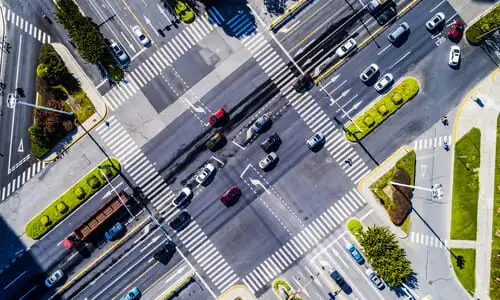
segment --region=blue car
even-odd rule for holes
[[[346,249],[358,264],[362,264],[364,263],[364,259],[362,255],[359,252],[354,245],[349,243],[349,244],[346,245]]]
[[[105,235],[106,240],[110,241],[114,240],[118,236],[125,230],[125,227],[120,223],[116,223],[113,227],[106,232]]]
[[[136,287],[135,287],[131,290],[125,295],[120,298],[120,300],[132,300],[139,299],[141,293],[139,289]]]

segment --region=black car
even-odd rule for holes
[[[170,227],[177,232],[181,231],[181,230],[189,224],[192,219],[191,215],[186,211],[183,211],[175,217],[169,224]]]
[[[348,294],[352,293],[352,289],[351,288],[346,282],[343,277],[339,274],[339,272],[335,270],[333,270],[330,274],[331,277],[344,292],[344,293]]]
[[[306,74],[298,77],[294,85],[294,88],[297,93],[303,93],[309,90],[314,86],[314,82],[312,77],[310,74]]]
[[[163,264],[167,264],[168,262],[174,254],[176,250],[175,244],[171,241],[167,241],[164,245],[155,250],[153,256],[155,260]]]
[[[273,152],[277,150],[281,144],[281,140],[278,134],[276,133],[274,133],[270,136],[263,142],[261,144],[262,149],[267,153],[269,153]]]

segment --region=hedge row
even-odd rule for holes
[[[465,33],[467,40],[472,44],[478,44],[482,42],[484,37],[481,36],[493,30],[500,27],[500,2],[497,6],[488,13],[483,16],[473,24],[468,27]]]
[[[346,128],[345,134],[347,139],[354,142],[360,140],[374,129],[403,105],[417,94],[419,90],[419,85],[417,79],[412,78],[405,79],[379,100],[354,120],[354,123],[350,123]]]
[[[107,183],[100,170],[96,167],[63,194],[40,213],[30,220],[26,226],[25,231],[27,236],[33,239],[39,239],[58,223],[71,213],[80,205],[91,197]],[[106,168],[102,170],[110,180],[116,176],[120,168],[119,162],[115,159],[111,159],[114,168]],[[109,160],[105,160],[99,166],[109,165],[110,164]]]

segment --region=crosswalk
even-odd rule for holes
[[[122,166],[137,185],[141,187],[143,192],[155,208],[167,222],[176,215],[179,210],[170,204],[175,194],[165,182],[151,162],[133,140],[127,131],[119,122],[117,118],[113,115],[108,119],[109,125],[103,124],[99,125],[96,130],[99,135],[119,161]],[[190,252],[212,281],[215,286],[222,292],[228,288],[239,279],[234,272],[198,225],[194,219],[185,229],[177,234],[183,244]]]
[[[214,26],[208,22],[206,18],[199,17],[182,31],[174,37],[167,43],[150,56],[141,64],[137,66],[131,71],[126,73],[125,80],[116,85],[104,95],[104,100],[111,111],[117,109],[126,101],[157,76],[163,72],[167,67],[171,65],[200,41],[214,30]]]
[[[410,242],[415,243],[430,247],[440,248],[444,248],[446,244],[447,247],[448,241],[446,240],[441,240],[434,236],[427,235],[415,232],[411,232],[410,235]]]
[[[342,224],[347,218],[366,205],[366,201],[356,189],[353,189],[337,201],[317,218],[308,225],[299,233],[265,260],[258,266],[247,274],[242,280],[251,290],[254,294],[262,288],[274,278],[285,270],[292,264],[317,245],[322,239],[326,237]]]
[[[209,22],[213,24],[216,24],[224,28],[225,32],[230,36],[232,36],[238,39],[241,39],[245,37],[254,33],[256,29],[255,19],[249,11],[240,10],[230,18],[227,21],[216,7],[211,7],[207,10]]]
[[[178,235],[183,244],[189,251],[198,264],[209,277],[218,290],[222,293],[232,286],[236,282],[240,279],[231,268],[229,265],[198,225],[196,221],[192,221],[189,226],[179,233]]]
[[[8,8],[4,6],[1,7],[2,14],[6,21],[11,23],[42,43],[43,44],[51,42],[51,37],[40,29],[12,11]]]
[[[31,166],[26,169],[5,186],[2,187],[1,192],[1,201],[3,201],[13,194],[17,190],[28,181],[43,169],[46,165],[46,163],[42,161],[35,161]]]
[[[420,139],[414,141],[414,145],[413,146],[414,150],[419,151],[417,150],[432,149],[438,147],[442,147],[444,143],[445,142],[446,142],[451,145],[452,143],[452,135],[445,135],[447,136],[442,136],[430,138]]]
[[[342,168],[350,179],[357,183],[370,172],[369,168],[356,152],[352,146],[344,137],[342,130],[337,127],[323,110],[308,93],[300,95],[294,91],[293,86],[295,76],[271,45],[260,32],[255,35],[242,40],[245,47],[253,56],[265,72],[271,78],[294,109],[313,132],[320,132],[324,134],[326,138],[325,147],[336,162],[342,165]],[[350,164],[343,163],[349,158],[352,163]]]

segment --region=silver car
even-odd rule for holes
[[[269,127],[271,122],[272,122],[270,117],[266,114],[264,114],[254,122],[250,128],[251,132],[254,134],[259,134],[263,132]]]
[[[338,48],[336,49],[336,53],[339,58],[341,58],[345,56],[351,52],[356,49],[357,45],[355,40],[352,38],[351,38],[348,40]]]
[[[378,289],[382,290],[385,286],[383,282],[373,269],[369,268],[366,270],[366,274],[375,285]]]
[[[444,13],[440,12],[439,12],[434,16],[430,19],[430,20],[426,22],[425,26],[429,31],[433,31],[438,27],[445,21],[445,17]]]
[[[151,45],[151,42],[149,38],[142,32],[141,28],[137,25],[133,27],[132,30],[134,34],[139,40],[143,46],[148,47],[152,46]]]
[[[276,153],[275,152],[271,152],[259,162],[259,166],[262,170],[266,170],[270,165],[276,161],[278,157]]]
[[[211,176],[215,169],[215,167],[213,164],[209,163],[207,163],[200,171],[196,177],[195,180],[200,184],[202,184]]]
[[[49,277],[45,280],[45,285],[49,288],[53,287],[64,275],[64,274],[61,270],[57,270]]]
[[[184,187],[172,201],[172,205],[176,206],[174,207],[179,207],[183,205],[192,195],[192,192],[190,188],[188,187]]]
[[[319,144],[323,142],[325,138],[323,134],[321,133],[317,133],[312,136],[306,141],[306,145],[307,145],[309,149],[313,149],[317,147]]]
[[[393,81],[393,76],[391,73],[387,73],[378,80],[374,86],[374,87],[377,92],[381,92],[387,88]]]
[[[120,45],[119,45],[115,42],[113,42],[110,46],[117,58],[122,62],[126,62],[129,58],[128,56],[121,47]]]
[[[360,78],[362,82],[366,82],[370,80],[379,70],[379,68],[377,64],[374,63],[369,66],[360,74]]]

